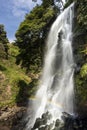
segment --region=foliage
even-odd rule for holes
[[[22,67],[26,67],[28,72],[29,68],[31,71],[33,67],[35,71],[38,71],[42,63],[43,52],[44,42],[47,35],[47,33],[49,30],[49,28],[54,20],[56,16],[55,15],[55,10],[52,6],[51,7],[49,2],[47,3],[49,3],[45,9],[44,5],[45,1],[42,2],[44,3],[40,6],[37,5],[30,13],[25,16],[25,20],[21,23],[16,33],[16,43],[20,50],[20,52],[18,56],[17,57],[17,64],[21,64]]]
[[[87,63],[83,65],[81,69],[80,74],[82,78],[87,78]]]
[[[3,57],[3,54],[5,56],[6,55],[6,59],[8,56],[8,47],[7,42],[8,44],[8,39],[6,33],[6,31],[4,29],[4,25],[0,24],[0,45],[1,57]],[[5,54],[4,54],[4,53],[5,53]]]
[[[64,6],[64,8],[66,8],[72,3],[77,0],[68,0]]]
[[[86,7],[87,0],[79,0],[81,1],[77,0],[68,0],[68,1],[65,6],[65,8],[71,4],[73,2],[75,2],[75,20],[74,18],[75,22],[75,29],[74,30],[75,34],[82,35],[86,35],[87,29],[87,5]]]
[[[43,6],[46,7],[51,6],[49,5],[54,5],[54,0],[48,0],[50,1],[46,0],[42,0],[43,2]]]
[[[48,0],[50,1],[46,0],[42,0],[42,3],[44,7],[47,7],[51,5],[54,5],[54,0]],[[37,2],[39,0],[32,0],[33,2]]]
[[[76,75],[75,78],[75,82],[76,88],[75,87],[76,90],[76,94],[78,106],[80,104],[85,104],[87,100],[87,79],[83,77],[83,79],[80,74],[78,75]]]
[[[19,53],[19,49],[16,45],[12,43],[13,44],[8,44],[8,48],[9,48],[8,52],[10,56],[16,57]]]
[[[80,28],[81,26],[82,30],[84,28],[86,31],[87,29],[87,8],[86,3],[87,5],[87,0],[81,0],[79,3],[79,0],[77,0],[77,8],[78,6],[77,13],[77,20]]]
[[[80,69],[79,72],[78,71],[75,75],[75,93],[77,105],[78,106],[79,106],[81,110],[83,108],[81,107],[85,107],[85,105],[87,102],[87,43],[86,45],[87,41],[87,33],[86,35],[87,29],[87,5],[86,7],[87,0],[68,0],[68,1],[65,6],[65,8],[71,4],[73,2],[75,2],[75,10],[74,27],[73,32],[74,30],[74,43],[75,41],[74,47],[76,51],[75,51],[74,55],[76,55],[77,59],[76,57],[76,62],[79,69]]]
[[[80,58],[78,62],[77,61],[77,65],[79,61],[79,63],[80,69],[78,73],[75,74],[75,87],[77,100],[77,104],[82,106],[83,108],[87,101],[87,57],[86,48],[86,44],[81,43],[77,45],[79,46],[78,47],[77,52]]]
[[[30,77],[25,74],[25,70],[21,69],[19,65],[18,67],[15,63],[16,61],[16,56],[18,55],[19,51],[18,47],[13,45],[14,44],[9,44],[8,46],[9,48],[8,53],[9,51],[9,56],[8,60],[4,60],[0,58],[0,106],[2,106],[11,105],[9,106],[16,104],[18,105],[19,101],[21,101],[21,104],[24,100],[25,102],[27,97],[28,99],[30,92],[27,96],[26,90],[28,93],[30,89],[29,84],[32,81]]]
[[[42,0],[42,5],[37,5],[30,13],[25,16],[25,20],[21,23],[16,33],[16,43],[20,50],[20,52],[18,56],[17,57],[17,64],[21,64],[21,66],[27,68],[27,71],[30,70],[34,69],[36,73],[39,69],[42,64],[42,61],[44,45],[46,37],[50,27],[56,16],[58,10],[56,10],[54,4],[54,0],[48,0],[50,1],[44,0]],[[85,37],[87,28],[86,22],[87,23],[86,15],[87,9],[85,5],[87,4],[85,4],[87,0],[82,0],[80,3],[79,0],[69,0],[66,4],[65,7],[66,7],[72,3],[74,1],[76,2],[75,10],[76,12],[75,24],[76,24],[74,29],[75,37],[79,35],[80,37],[83,34]]]

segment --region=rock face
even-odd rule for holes
[[[46,112],[48,113],[44,113],[41,118],[37,118],[35,123],[32,129],[30,130],[38,130],[36,129],[41,130],[87,130],[87,125],[86,121],[87,123],[87,118],[82,118],[77,116],[73,116],[65,112],[63,112],[62,119],[62,120],[61,122],[58,118],[57,120],[52,122],[52,123],[49,124],[48,122],[50,118],[48,117],[51,117],[50,113]]]
[[[0,109],[0,130],[22,130],[24,126],[23,120],[22,119],[24,116],[26,112],[26,108],[24,107],[20,107],[22,108],[17,107],[11,108],[5,107],[2,109]]]
[[[41,130],[87,130],[87,118],[80,117],[76,116],[73,116],[65,112],[63,112],[62,119],[62,123],[58,118],[57,120],[50,123],[49,124],[50,117],[51,119],[51,114],[48,112],[47,112],[43,114],[41,118],[37,118],[35,123],[32,129],[30,130],[38,130],[36,129]],[[27,121],[26,123],[23,119],[23,117],[25,114],[26,109],[24,108],[21,109],[17,108],[13,109],[12,111],[12,108],[10,112],[10,110],[7,109],[9,108],[5,108],[1,110],[2,113],[0,117],[0,130],[25,130],[25,128]]]

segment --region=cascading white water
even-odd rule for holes
[[[73,10],[74,4],[71,4],[70,6],[61,13],[53,24],[49,33],[48,39],[47,42],[47,53],[46,53],[44,66],[43,73],[41,80],[41,83],[35,97],[36,100],[33,101],[33,105],[32,106],[33,112],[32,114],[33,116],[27,125],[27,129],[31,128],[34,123],[36,119],[36,118],[41,117],[41,116],[44,112],[48,111],[51,113],[52,117],[52,121],[57,119],[57,118],[61,119],[62,112],[66,112],[72,114],[74,113],[74,104],[73,106],[74,92],[73,78],[74,70],[74,64],[72,50],[72,26],[73,14]]]

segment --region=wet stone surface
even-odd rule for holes
[[[87,118],[82,118],[73,116],[65,112],[63,112],[62,119],[62,120],[61,122],[58,118],[54,123],[54,120],[51,124],[49,123],[48,123],[51,117],[50,113],[48,112],[47,112],[43,114],[41,118],[37,118],[35,123],[32,129],[30,130],[87,130]]]
[[[30,130],[87,130],[87,117],[81,117],[77,116],[77,117],[71,115],[65,112],[63,112],[62,118],[62,122],[58,119],[55,121],[51,121],[51,123],[49,122],[52,116],[51,115],[49,112],[47,112],[43,114],[41,118],[37,118],[35,123],[32,129],[27,129]],[[1,121],[0,119],[0,130],[26,130],[26,126],[28,121],[29,121],[29,118],[27,122],[26,120],[22,120],[22,118],[24,111],[23,113],[24,109],[23,111],[17,111],[15,115],[7,116],[9,117],[8,119],[6,115],[5,119],[4,116]]]

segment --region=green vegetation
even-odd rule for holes
[[[87,77],[87,63],[83,65],[81,69],[80,76],[81,74],[81,77],[86,79]]]
[[[8,49],[9,55],[9,56],[8,60],[4,59],[1,59],[0,62],[0,83],[1,81],[0,88],[0,106],[9,105],[14,105],[19,103],[20,102],[26,101],[26,98],[29,98],[31,92],[30,92],[32,89],[32,87],[30,91],[29,83],[33,80],[30,77],[25,74],[25,70],[21,69],[19,65],[18,67],[15,63],[16,61],[16,57],[19,53],[19,51],[18,47],[11,44],[8,44],[9,50]]]
[[[86,34],[87,30],[87,5],[86,7],[87,0],[81,0],[79,3],[79,0],[77,0],[76,11],[77,9],[77,18],[76,31],[75,33],[77,34],[76,37],[77,40],[78,38],[77,42],[79,43],[78,46],[78,51],[80,48],[80,52],[79,50],[78,54],[80,57],[79,63],[81,64],[81,68],[79,73],[78,74],[77,76],[76,74],[76,81],[79,81],[74,85],[76,85],[77,91],[76,90],[77,94],[76,92],[77,95],[78,105],[80,105],[80,109],[82,109],[82,107],[86,109],[84,109],[85,111],[87,108],[86,108],[87,98],[87,43],[86,45],[87,41],[87,32]]]
[[[71,4],[73,2],[75,2],[75,13],[76,17],[75,18],[77,19],[74,19],[76,23],[75,29],[74,30],[75,36],[79,36],[80,35],[81,36],[82,35],[86,36],[87,28],[87,8],[86,3],[87,5],[87,0],[68,0],[68,1],[65,6],[65,8]]]
[[[76,90],[77,104],[80,105],[82,106],[80,107],[84,107],[85,103],[86,105],[87,99],[87,65],[83,65],[81,68],[81,69],[79,74],[75,76],[75,80]]]
[[[8,39],[6,33],[6,31],[4,29],[4,25],[0,24],[0,57],[3,58],[8,58],[8,45],[7,47]]]
[[[43,0],[43,2],[41,6],[37,5],[30,13],[25,16],[25,20],[21,23],[16,33],[16,43],[20,50],[20,52],[18,56],[17,57],[17,64],[19,64],[27,69],[27,72],[32,70],[36,72],[40,71],[40,68],[42,64],[43,51],[45,44],[45,40],[47,36],[48,30],[49,32],[50,27],[56,16],[56,9],[51,5],[53,4],[52,0],[50,0],[48,3],[47,0]]]
[[[87,0],[68,0],[68,1],[65,6],[65,8],[71,4],[73,2],[75,2],[75,7],[74,14],[75,12],[74,25],[74,30],[73,28],[74,36],[74,46],[75,50],[76,50],[74,54],[77,58],[76,59],[77,66],[80,67],[79,73],[78,71],[75,75],[75,93],[77,101],[76,101],[78,105],[77,105],[80,110],[81,111],[84,107],[85,108],[85,109],[84,109],[83,114],[87,108],[86,108],[85,107],[86,107],[87,101],[87,32],[86,34],[87,30],[87,5],[86,7]]]
[[[45,42],[46,38],[51,26],[55,19],[58,13],[58,9],[54,4],[54,0],[42,0],[42,5],[38,5],[28,14],[26,14],[24,21],[21,23],[15,35],[16,35],[16,42],[13,44],[9,44],[7,39],[6,32],[3,25],[0,25],[0,84],[0,106],[9,105],[13,105],[22,103],[26,102],[29,97],[33,95],[33,94],[37,88],[37,81],[40,74],[43,61],[43,54],[45,50]],[[67,0],[69,1],[66,3],[65,8],[70,5],[73,1],[75,1],[75,14],[73,31],[74,33],[74,47],[75,51],[74,55],[79,58],[76,58],[76,62],[79,67],[79,72],[75,73],[75,87],[77,102],[78,106],[82,104],[82,108],[86,103],[87,105],[87,32],[87,5],[86,7],[87,0]]]
[[[42,6],[43,5],[45,7],[47,7],[51,5],[54,5],[54,0],[48,0],[50,1],[46,0],[42,0],[43,2]]]
[[[29,97],[32,96],[35,91],[36,91],[38,82],[37,81],[41,71],[42,60],[44,47],[45,45],[45,40],[48,32],[52,23],[56,17],[57,9],[52,6],[54,4],[53,1],[54,0],[50,0],[48,3],[46,0],[43,0],[43,2],[41,6],[37,5],[29,14],[26,14],[25,19],[20,25],[16,33],[16,42],[13,44],[9,44],[4,27],[3,25],[0,25],[0,83],[1,81],[0,88],[0,107],[3,106],[8,105],[12,106],[13,105],[21,105],[25,104]],[[26,73],[27,71],[27,75]]]
[[[87,8],[86,3],[87,5],[87,0],[81,0],[79,3],[79,0],[77,0],[77,8],[78,6],[77,12],[77,16],[78,14],[77,19],[78,23],[80,28],[83,30],[84,30],[84,33],[86,33],[85,30],[86,32],[87,30]]]
[[[80,110],[84,108],[86,109],[85,106],[87,102],[87,48],[86,47],[87,45],[83,43],[82,45],[82,42],[79,46],[78,44],[77,55],[79,55],[80,59],[76,62],[78,63],[79,61],[80,69],[79,73],[75,74],[75,87],[76,93],[77,103],[79,107],[80,105]]]

